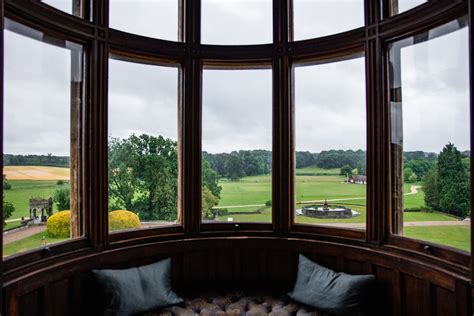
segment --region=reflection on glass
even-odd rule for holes
[[[464,220],[470,213],[469,183],[470,163],[470,148],[468,38],[467,20],[463,18],[434,29],[426,33],[394,43],[390,48],[393,179],[394,212],[393,217],[395,234],[449,246],[468,251],[470,250],[470,234],[469,221]]]
[[[109,59],[109,117],[108,121],[109,135],[108,153],[109,165],[109,232],[157,227],[177,223],[179,214],[179,180],[178,115],[178,68],[166,67],[127,62]]]
[[[364,26],[364,1],[362,0],[297,0],[293,0],[293,12],[294,34],[294,40],[301,40],[325,36],[334,34],[350,30]]]
[[[404,12],[416,7],[427,2],[427,0],[392,0],[392,10],[394,11],[392,15],[396,15],[395,14]]]
[[[365,88],[365,68],[364,57],[343,61],[295,68],[295,146],[296,150],[295,191],[295,223],[322,225],[352,229],[365,229],[366,217],[366,111]]]
[[[73,43],[54,40],[55,44],[63,47],[50,45],[46,41],[52,38],[27,27],[6,19],[5,42],[5,80],[3,180],[3,212],[4,216],[3,231],[3,257],[9,256],[81,236],[81,222],[77,196],[78,174],[77,164],[79,159],[78,144],[74,142],[79,133],[77,115],[81,107],[82,85],[82,46]]]
[[[201,23],[202,27],[202,43],[207,44],[238,45],[272,43],[272,0],[202,0],[202,19]]]
[[[272,160],[272,72],[268,70],[204,70],[203,79],[202,150],[202,215],[203,221],[247,222],[271,222],[272,218],[271,202],[272,182],[271,172]]]
[[[175,41],[179,41],[179,15],[178,11],[179,5],[179,0],[110,0],[110,27],[116,29],[126,32],[154,38]]]

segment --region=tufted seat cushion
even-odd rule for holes
[[[144,314],[144,316],[167,315],[186,316],[197,315],[222,316],[226,315],[237,316],[261,316],[265,315],[276,316],[285,316],[289,315],[304,316],[329,316],[332,314],[317,311],[313,308],[298,303],[292,300],[286,295],[249,295],[249,293],[237,292],[232,293],[218,294],[214,293],[201,295],[197,297],[184,297],[183,303]]]

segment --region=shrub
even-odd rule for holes
[[[269,200],[265,202],[265,206],[269,207],[272,206],[272,200]]]
[[[65,210],[57,213],[49,217],[47,221],[47,233],[50,237],[59,238],[70,238],[70,219],[71,215],[69,210]]]
[[[429,207],[424,206],[419,209],[423,212],[425,212],[432,213],[433,211],[433,209]]]
[[[9,202],[6,202],[3,198],[3,228],[5,228],[7,224],[6,221],[12,214],[15,210],[15,208],[13,204]]]
[[[64,183],[64,181],[62,180],[58,180],[56,183],[56,185],[63,185]]]
[[[66,188],[62,189],[58,189],[54,192],[53,197],[53,201],[55,202],[57,207],[59,211],[66,210],[70,209],[70,190],[69,188]]]
[[[120,230],[137,228],[141,226],[138,216],[134,213],[127,210],[116,210],[109,213],[109,231],[113,231]]]
[[[3,175],[3,190],[10,190],[11,188],[11,184],[9,184],[7,180],[6,175]]]
[[[229,212],[227,208],[221,208],[217,209],[213,209],[213,213],[218,216],[225,216],[229,214]]]

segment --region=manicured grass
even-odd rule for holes
[[[38,233],[21,240],[15,241],[8,244],[3,245],[3,256],[10,256],[15,254],[44,246],[44,242],[47,242],[48,244],[60,242],[66,240],[62,238],[53,238],[49,237],[44,233]],[[46,239],[43,241],[43,237]]]
[[[11,184],[12,188],[5,191],[5,201],[12,203],[15,207],[15,211],[10,218],[14,218],[29,217],[29,199],[33,197],[48,198],[53,196],[54,191],[58,189],[67,188],[70,184],[57,185],[57,180],[9,180],[8,182]]]
[[[296,223],[366,223],[366,185],[346,184],[343,176],[339,176],[337,169],[327,170],[316,168],[297,169],[297,173],[331,173],[335,174],[330,176],[296,176],[296,210],[304,205],[313,204],[309,201],[339,200],[328,202],[333,205],[344,205],[358,211],[362,215],[347,219],[319,219],[302,216],[295,216]],[[219,183],[222,187],[220,204],[216,207],[223,207],[243,205],[246,207],[227,208],[229,212],[252,212],[262,208],[265,202],[271,198],[271,178],[269,174],[264,176],[247,177],[235,182],[224,179]],[[267,209],[261,214],[231,214],[219,217],[218,221],[226,221],[230,218],[237,222],[271,222],[271,210]],[[457,219],[440,213],[416,212],[405,212],[405,222],[426,221],[451,221]],[[424,206],[424,195],[422,188],[418,188],[417,193],[404,196],[405,208],[419,208]],[[404,193],[411,193],[411,186],[421,186],[421,183],[408,183],[404,185]]]
[[[337,168],[333,169],[324,169],[316,167],[308,167],[306,168],[296,169],[295,173],[298,175],[339,175],[341,170]]]
[[[404,236],[412,238],[431,242],[449,246],[467,251],[470,251],[470,225],[464,226],[440,226],[418,227],[404,227]]]
[[[453,221],[458,220],[455,218],[441,213],[429,212],[404,212],[404,221],[406,222],[410,222],[431,221]]]

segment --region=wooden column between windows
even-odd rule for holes
[[[401,48],[394,45],[390,52],[390,78],[391,82],[390,93],[390,103],[391,123],[392,127],[391,134],[392,182],[392,196],[393,214],[392,225],[393,233],[403,236],[403,222],[404,214],[403,191],[403,182],[404,184],[403,174],[403,111],[401,77]]]
[[[468,9],[469,27],[469,65],[470,84],[469,88],[470,96],[470,138],[471,142],[470,146],[471,152],[474,152],[474,131],[473,127],[474,121],[474,78],[473,65],[474,61],[472,55],[474,51],[473,49],[474,33],[472,29],[472,25],[474,14],[474,5],[473,1],[469,1]],[[470,188],[471,218],[471,279],[473,287],[472,290],[472,298],[474,301],[474,233],[474,212],[472,211],[472,207],[474,204],[474,172],[471,170],[470,177]],[[474,164],[474,157],[471,153],[470,160],[471,167]]]
[[[287,235],[291,226],[293,207],[293,203],[294,199],[293,194],[293,155],[294,151],[291,133],[292,125],[292,117],[289,88],[291,75],[291,65],[287,55],[288,49],[289,31],[292,27],[288,24],[291,19],[291,6],[288,0],[273,0],[273,17],[274,25],[273,29],[274,49],[274,55],[272,63],[273,81],[273,134],[272,157],[272,215],[274,231],[280,235]]]
[[[83,89],[82,84],[82,52],[74,49],[71,52],[71,133],[70,156],[70,190],[71,234],[71,238],[79,238],[82,234],[82,221],[79,200],[81,195],[79,190],[80,186],[81,156],[80,146],[81,142],[81,131],[80,124],[81,120],[82,94]]]
[[[0,195],[1,210],[0,215],[0,220],[2,224],[2,231],[3,229],[3,164],[3,158],[4,154],[3,150],[4,140],[4,33],[6,32],[1,32],[0,37],[0,103],[1,107],[0,114],[0,153],[2,157],[0,161],[0,166],[2,178],[2,184],[1,182],[0,187],[2,190],[2,195]],[[3,254],[3,232],[0,236],[0,253],[2,254],[0,257],[0,288],[4,289],[3,288],[4,271]],[[0,24],[3,31],[4,27],[4,1],[0,0]],[[4,299],[4,295],[0,295],[0,315],[4,309],[3,310]]]
[[[184,37],[186,44],[186,53],[184,68],[182,71],[182,89],[181,94],[183,110],[183,115],[182,130],[183,134],[182,143],[182,155],[183,177],[182,196],[183,198],[182,217],[185,233],[189,235],[199,234],[201,222],[201,115],[201,95],[202,67],[199,54],[200,30],[201,0],[185,0],[183,13],[185,17],[184,29],[180,31],[184,33]]]

